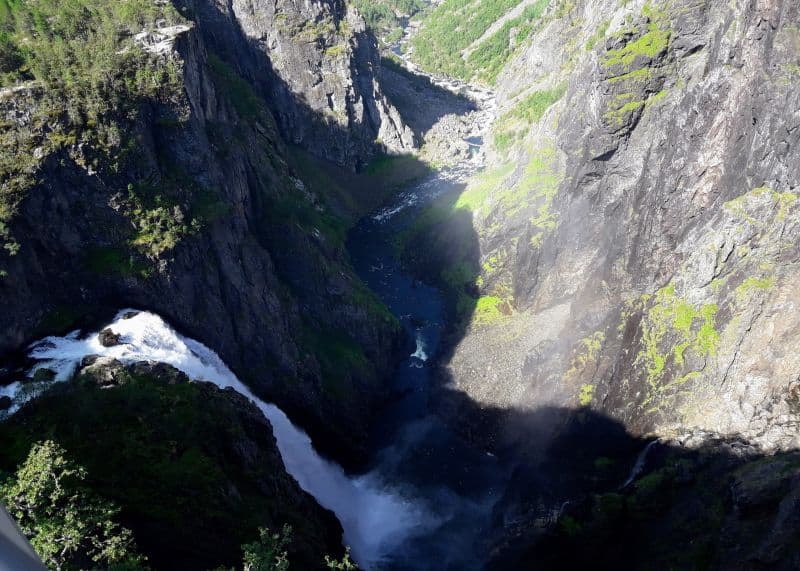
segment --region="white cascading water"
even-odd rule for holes
[[[643,450],[639,454],[629,475],[625,481],[620,487],[619,489],[625,489],[634,481],[644,468],[645,463],[647,459],[647,456],[652,447],[660,441],[656,439],[647,444]]]
[[[212,350],[197,341],[179,335],[154,313],[122,310],[108,327],[121,336],[121,344],[111,347],[102,347],[95,333],[81,339],[76,332],[64,337],[48,337],[32,346],[31,357],[39,361],[30,374],[43,367],[56,371],[55,381],[64,381],[71,378],[82,359],[90,354],[112,357],[123,363],[154,361],[170,364],[194,380],[209,381],[222,388],[230,387],[253,401],[271,422],[285,467],[304,490],[313,495],[320,504],[334,512],[342,524],[345,543],[351,547],[354,559],[365,569],[380,563],[384,555],[390,552],[406,539],[435,525],[431,515],[397,490],[388,489],[375,472],[356,478],[349,478],[340,466],[319,456],[305,433],[293,425],[280,408],[258,398],[235,376]],[[15,398],[14,411],[25,397],[17,384],[4,389]]]

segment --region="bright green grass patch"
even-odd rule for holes
[[[670,22],[666,12],[654,9],[649,3],[642,8],[642,15],[649,19],[647,31],[636,39],[629,42],[620,48],[607,51],[602,61],[602,65],[608,68],[616,66],[627,68],[631,66],[637,58],[643,57],[652,60],[662,53],[668,48],[671,35]]]
[[[487,203],[489,198],[494,191],[501,187],[503,183],[514,171],[516,166],[513,162],[509,162],[488,170],[481,172],[455,202],[454,209],[465,209],[474,212],[479,212]]]
[[[534,123],[539,121],[547,110],[555,103],[560,100],[566,91],[567,84],[563,82],[555,88],[548,90],[535,91],[520,102],[511,113],[511,116],[521,119],[529,123]]]
[[[478,324],[492,324],[497,323],[507,318],[510,312],[507,301],[499,297],[493,296],[481,296],[475,303],[474,312],[472,318],[473,323]]]
[[[590,405],[594,397],[595,386],[591,384],[583,384],[578,395],[579,404],[582,406],[586,406]]]
[[[566,91],[567,83],[562,83],[552,89],[536,91],[530,94],[523,99],[511,110],[498,119],[493,130],[493,137],[495,148],[501,152],[505,152],[516,142],[524,138],[528,132],[531,125],[541,120],[545,113],[550,107],[561,99]]]
[[[636,361],[644,366],[651,391],[648,401],[663,390],[662,380],[667,364],[671,358],[676,365],[683,366],[685,362],[685,351],[689,349],[700,355],[715,355],[719,344],[720,336],[715,326],[716,315],[718,311],[718,305],[711,303],[696,307],[677,295],[673,284],[669,284],[657,292],[650,307],[646,312],[642,322],[642,348]]]
[[[531,215],[530,221],[535,230],[531,239],[532,245],[538,245],[543,238],[545,233],[552,230],[557,226],[558,218],[556,213],[552,211],[552,204],[563,176],[558,169],[556,150],[553,145],[547,145],[540,148],[531,150],[531,156],[525,168],[519,181],[512,187],[503,191],[500,196],[500,202],[503,212],[507,216],[513,216],[525,209],[533,207],[537,210]]]

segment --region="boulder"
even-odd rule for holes
[[[120,335],[115,333],[107,327],[101,331],[98,335],[99,340],[102,346],[107,347],[112,347],[120,344]]]

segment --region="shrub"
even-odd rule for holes
[[[114,520],[120,509],[114,504],[98,497],[86,487],[87,472],[68,458],[64,449],[51,440],[33,445],[28,456],[11,480],[0,487],[0,495],[9,511],[46,565],[59,570],[83,567],[83,561],[90,560],[99,566],[122,565],[127,569],[144,569],[144,559],[135,553],[135,546],[131,531],[118,525]]]

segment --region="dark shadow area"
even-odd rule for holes
[[[452,114],[461,115],[477,109],[476,104],[469,99],[436,85],[427,77],[412,73],[392,58],[384,57],[381,60],[381,81],[384,91],[391,102],[396,106],[404,120],[413,130],[420,141],[424,141],[424,135],[435,123],[445,115]]]

